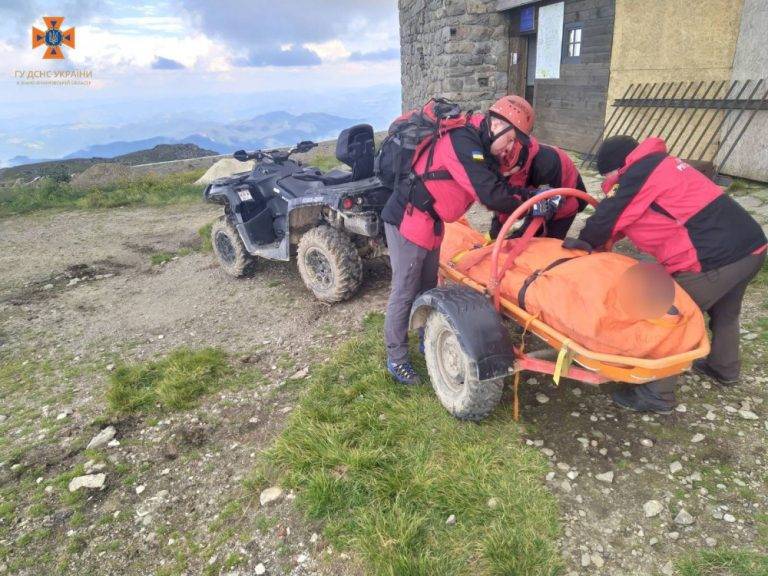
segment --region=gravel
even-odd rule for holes
[[[106,479],[106,473],[99,473],[97,474],[92,474],[76,477],[71,480],[68,485],[69,492],[75,492],[83,488],[88,489],[100,489],[104,487]]]
[[[603,482],[608,483],[612,483],[614,479],[614,472],[612,471],[602,473],[594,475],[596,479]]]
[[[265,506],[272,503],[276,502],[282,499],[284,494],[283,490],[279,487],[271,487],[261,491],[259,499],[261,506]]]
[[[662,504],[657,500],[649,500],[643,505],[643,509],[646,517],[650,518],[658,515],[662,512],[664,508]]]
[[[675,523],[682,526],[688,526],[694,523],[695,520],[693,516],[684,509],[681,509],[675,517],[674,520]]]
[[[108,444],[115,437],[116,433],[116,429],[112,426],[108,426],[102,430],[95,436],[90,441],[87,446],[88,449],[97,449]]]

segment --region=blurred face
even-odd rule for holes
[[[493,141],[491,145],[491,153],[499,159],[500,159],[504,156],[506,152],[510,151],[516,139],[514,130],[509,130],[501,136]],[[509,123],[496,117],[491,117],[490,125],[490,129],[492,137],[499,134],[510,126]]]

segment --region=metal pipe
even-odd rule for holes
[[[589,150],[583,159],[580,167],[584,167],[589,159],[591,164],[591,156],[600,141],[608,131],[614,118],[615,118],[621,107],[616,105],[614,100],[614,109],[604,126],[600,134],[590,147]],[[631,83],[625,92],[621,99],[625,99],[635,84]]]
[[[632,125],[628,128],[627,134],[634,137],[634,131],[641,127],[645,119],[648,115],[649,111],[654,110],[653,104],[658,98],[662,91],[662,90],[666,83],[663,82],[658,85],[658,88],[652,98],[649,100],[648,105],[642,111],[638,116],[636,124]]]
[[[653,125],[648,133],[648,137],[654,136],[656,128],[657,128],[661,120],[664,116],[667,111],[667,108],[662,108],[662,112],[656,119]],[[683,86],[685,82],[679,82],[673,94],[671,99],[674,100]],[[669,113],[672,114],[674,109]]]
[[[622,124],[616,129],[615,135],[624,134],[625,128],[627,125],[627,120],[629,123],[633,122],[640,108],[633,106],[629,106],[627,109],[627,114],[624,118]],[[656,84],[654,83],[650,85],[646,84],[641,90],[639,99],[645,98],[651,91]],[[649,87],[646,93],[645,87]]]
[[[698,109],[694,108],[692,112],[689,116],[687,121],[683,127],[680,130],[672,143],[668,143],[667,147],[670,154],[672,154],[675,146],[686,132],[691,123],[696,116]],[[716,81],[712,81],[703,95],[701,99],[706,101],[706,99],[714,85],[715,85]],[[694,93],[694,98],[696,98],[696,93]]]
[[[745,122],[737,136],[734,140],[724,158],[718,165],[718,167],[714,174],[714,177],[718,175],[729,158],[731,154],[751,123],[761,106],[757,106],[752,110],[750,115]],[[765,103],[768,96],[768,90],[766,90],[760,102],[761,104]],[[734,127],[738,121],[738,117],[734,123]],[[727,140],[727,137],[723,142],[724,145]]]
[[[663,134],[665,133],[667,127],[676,115],[677,109],[676,107],[670,107],[672,108],[669,115],[664,123],[661,127],[656,133],[656,136],[663,138]],[[682,96],[685,97],[685,96],[693,85],[693,82],[688,84],[683,92]],[[671,101],[673,102],[677,99],[675,98]]]
[[[667,88],[661,98],[661,102],[665,102],[670,92],[676,83],[672,82],[666,83]],[[663,106],[659,106],[658,109],[659,114],[656,118],[654,125],[658,124],[660,117],[663,116],[667,108]],[[641,140],[646,132],[642,129],[637,138],[637,140]],[[654,118],[653,113],[649,121],[649,126]],[[654,113],[656,111],[654,108]]]
[[[709,108],[704,108],[692,130],[688,134],[688,135],[681,148],[678,154],[679,157],[684,158],[684,152],[689,142],[700,126],[704,118],[707,114]],[[717,88],[713,96],[715,99],[727,82],[728,81],[723,80]]]
[[[669,133],[669,136],[664,139],[666,140],[673,136],[680,122],[685,115],[685,112],[689,109],[685,105],[682,109],[682,113],[678,116]],[[703,81],[698,84],[693,93],[696,94],[700,88],[704,83]],[[684,99],[688,98],[688,91],[687,89],[683,96],[683,100]]]
[[[726,101],[733,91],[738,85],[740,81],[734,81],[724,96],[720,101],[720,105],[714,109],[716,111],[710,117],[706,126],[700,134],[694,146],[693,147],[689,156],[692,159],[704,137],[709,131],[713,123],[717,118],[718,112],[723,110]],[[741,89],[736,97],[740,96],[746,86],[746,83]]]
[[[702,160],[705,154],[706,150],[725,125],[726,119],[730,117],[730,110],[729,113],[724,116],[709,142],[702,152],[701,156],[696,160],[697,162]],[[721,143],[726,142],[736,123],[737,123],[744,111],[744,107],[742,107],[737,114],[734,123],[727,132],[725,137],[721,139]],[[759,79],[747,98],[742,101],[748,102],[752,98],[763,82],[763,79]]]

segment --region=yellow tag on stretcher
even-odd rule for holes
[[[568,342],[566,342],[560,350],[558,355],[554,372],[553,379],[556,385],[559,385],[561,376],[569,371],[572,361],[572,353],[568,346]]]

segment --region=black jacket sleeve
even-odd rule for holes
[[[532,188],[536,188],[546,185],[552,188],[557,188],[562,187],[562,167],[559,155],[555,150],[545,145],[541,145],[537,154],[531,164],[530,172],[528,182]]]
[[[619,191],[613,196],[607,198],[598,204],[593,215],[586,219],[585,225],[579,235],[578,239],[586,242],[595,248],[601,247],[611,238],[615,225],[621,214],[631,201],[634,195],[626,191],[619,187]]]
[[[500,174],[496,171],[485,157],[487,153],[478,132],[472,128],[468,127],[454,130],[449,133],[456,157],[463,170],[467,176],[476,196],[483,205],[492,210],[503,212],[513,212],[521,203],[520,189],[510,187]],[[458,167],[446,166],[449,171]],[[482,160],[476,155],[483,155]]]
[[[585,225],[579,235],[579,239],[585,241],[595,248],[603,246],[612,236],[616,223],[644,185],[651,173],[666,156],[666,154],[648,156],[630,167],[625,174],[620,177],[615,194],[607,198],[598,204],[593,215],[586,220]]]

